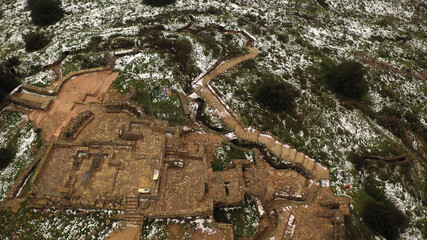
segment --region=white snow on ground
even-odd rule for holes
[[[414,63],[418,52],[427,52],[427,44],[417,33],[427,32],[425,25],[410,21],[418,16],[416,1],[360,1],[346,0],[338,1],[326,0],[331,9],[324,10],[314,2],[277,1],[273,0],[259,1],[223,1],[211,0],[200,2],[178,0],[172,8],[154,8],[143,5],[140,1],[119,0],[115,1],[102,1],[82,0],[77,4],[72,0],[62,0],[63,7],[68,14],[59,22],[51,26],[39,29],[30,24],[30,12],[25,10],[26,0],[19,0],[1,5],[0,32],[0,56],[2,60],[12,56],[18,56],[22,64],[16,68],[20,74],[29,75],[34,72],[36,66],[50,64],[57,60],[64,51],[84,49],[94,36],[108,37],[113,35],[130,36],[136,35],[140,26],[127,24],[133,21],[138,22],[151,19],[155,15],[186,9],[205,10],[212,6],[219,9],[221,16],[209,14],[196,15],[195,26],[204,26],[211,23],[223,25],[228,29],[241,29],[256,38],[254,45],[261,52],[257,59],[257,64],[260,69],[279,75],[290,75],[282,78],[300,90],[301,82],[295,72],[300,68],[304,70],[320,61],[318,57],[296,41],[300,38],[321,52],[331,51],[334,60],[355,59],[361,53],[388,63],[398,69],[408,68],[410,72],[417,74],[426,73],[423,68]],[[339,107],[329,106],[313,94],[310,89],[305,89],[308,105],[312,110],[309,114],[298,109],[300,114],[315,115],[304,122],[309,128],[305,131],[295,131],[289,130],[290,140],[303,142],[303,146],[313,150],[313,155],[327,156],[321,161],[329,163],[337,180],[331,180],[331,186],[335,186],[340,194],[347,194],[339,187],[358,180],[352,174],[348,174],[354,167],[346,160],[349,154],[363,148],[374,149],[389,139],[400,144],[389,132],[380,127],[357,110],[350,111]],[[391,74],[386,72],[380,74],[378,81],[369,91],[372,104],[370,108],[376,112],[380,111],[383,107],[392,105],[391,99],[378,93],[382,86],[388,86],[405,110],[425,112],[424,82],[417,78],[407,81],[399,74]],[[154,80],[163,78],[163,72],[168,80],[172,80],[171,68],[160,72],[156,66],[164,66],[163,57],[150,52],[146,52],[139,56],[118,58],[115,68],[131,76],[123,81],[125,89],[132,79],[148,79],[150,75],[148,67],[152,67]],[[51,42],[45,49],[29,54],[23,48],[24,42],[21,34],[35,30],[54,36]],[[264,20],[267,27],[273,26],[288,37],[288,43],[281,43],[277,38],[275,30],[261,28],[260,32],[254,31],[251,24],[239,24],[238,17],[250,22],[250,16]],[[194,50],[192,55],[196,60],[195,64],[202,71],[217,61],[204,54],[202,46],[194,43]],[[247,109],[247,105],[231,93],[231,89],[225,88],[224,100],[236,112],[241,109]],[[376,41],[370,40],[374,35],[393,39],[407,34],[412,36],[406,41],[411,47],[407,49],[396,45],[392,40]],[[34,84],[45,84],[49,82],[47,71],[24,78],[23,81]],[[176,29],[188,23],[188,17],[181,21],[175,18],[165,20],[164,24],[167,29]],[[416,114],[424,128],[426,125],[426,114]],[[386,44],[388,56],[379,56],[378,51]],[[234,79],[240,84],[244,84],[253,79],[238,77]],[[28,155],[27,151],[23,147],[18,150],[21,159]],[[0,132],[0,146],[6,141],[5,132]],[[418,234],[404,233],[405,238],[419,238]],[[305,12],[310,19],[294,16],[300,12]],[[409,206],[410,199],[405,197],[402,201],[403,206]],[[336,101],[333,97],[323,94],[327,102]],[[390,192],[394,196],[399,196],[399,192]],[[414,148],[419,148],[419,143],[414,143]],[[384,21],[384,27],[376,22]],[[306,84],[311,88],[311,80]],[[25,146],[31,145],[22,140]]]
[[[209,219],[198,218],[193,221],[190,221],[191,224],[195,224],[196,225],[195,229],[199,229],[200,230],[204,233],[208,234],[209,235],[213,234],[217,232],[217,229],[210,228],[210,227],[205,225],[205,222],[209,223],[213,221]]]
[[[13,160],[9,163],[7,167],[1,170],[0,171],[0,201],[3,200],[14,181],[20,172],[33,161],[32,145],[36,142],[38,138],[37,134],[33,128],[29,127],[26,127],[22,129],[16,129],[20,132],[16,143],[17,147],[16,154]],[[8,144],[8,140],[4,139],[0,143],[0,148]],[[3,137],[4,132],[2,130],[0,137]],[[18,123],[26,119],[18,119]]]
[[[34,75],[27,77],[21,81],[24,83],[33,84],[33,85],[36,84],[46,85],[50,83],[55,77],[55,74],[53,70],[44,70],[46,71],[42,71]]]

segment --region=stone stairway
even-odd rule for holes
[[[144,219],[142,215],[137,212],[137,209],[139,205],[139,199],[135,197],[126,197],[125,217],[126,224],[129,225],[142,225]]]
[[[288,146],[277,141],[272,147],[267,146],[276,156],[286,161],[296,163],[302,166],[315,177],[321,179],[329,179],[329,173],[326,167],[324,167],[318,163],[315,162],[315,160],[307,156],[303,153],[297,151],[293,149]]]
[[[279,213],[279,222],[276,229],[272,234],[269,239],[283,240],[292,238],[295,228],[294,221],[294,217],[285,206]]]

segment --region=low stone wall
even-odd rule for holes
[[[44,102],[40,102],[34,101],[27,99],[21,98],[17,96],[13,95],[10,95],[9,98],[12,103],[22,106],[26,108],[41,110],[43,110],[47,109],[50,105],[52,101],[52,100]]]
[[[37,166],[37,165],[42,158],[44,154],[46,151],[47,146],[43,145],[39,151],[31,164],[27,166],[24,170],[18,177],[8,192],[6,199],[10,199],[14,198],[17,194],[20,188],[24,182],[27,177],[29,177],[32,172]]]
[[[38,191],[38,189],[36,185],[39,175],[43,170],[45,166],[47,160],[50,156],[54,145],[51,141],[48,146],[41,160],[37,166],[34,172],[34,174],[31,178],[30,181],[31,187],[37,191]]]
[[[80,113],[76,116],[71,119],[70,121],[64,128],[61,132],[60,137],[62,139],[67,139],[74,138],[76,134],[85,121],[88,121],[91,117],[95,116],[93,112],[89,110],[87,110]]]
[[[85,74],[90,73],[102,71],[107,71],[113,69],[110,67],[99,67],[97,68],[85,69],[77,71],[73,71],[66,76],[63,77],[59,79],[55,82],[57,84],[54,89],[48,89],[31,85],[29,84],[22,84],[21,88],[29,92],[37,93],[38,94],[52,96],[56,96],[59,92],[63,84],[70,79],[76,76]]]
[[[146,214],[143,215],[149,219],[170,218],[182,218],[198,216],[212,216],[213,214],[214,207],[213,202],[209,202],[209,206],[200,208],[183,210],[178,210],[171,212],[154,212]]]
[[[143,108],[137,103],[131,100],[122,100],[115,99],[105,102],[104,105],[105,107],[111,110],[124,111],[128,111],[135,116],[135,117],[140,118],[143,116]]]
[[[54,96],[58,93],[56,93],[52,90],[47,90],[49,89],[39,87],[29,84],[22,84],[21,88],[29,92],[37,93],[37,94],[50,96]]]

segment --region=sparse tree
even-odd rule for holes
[[[28,5],[31,11],[31,16],[34,24],[40,26],[46,26],[51,25],[59,21],[63,18],[64,14],[64,11],[61,6],[61,1],[59,0],[28,0]]]
[[[323,62],[324,78],[326,83],[330,89],[342,97],[356,100],[360,100],[364,96],[367,91],[367,87],[364,78],[366,71],[360,63],[353,61],[345,61],[337,65],[331,62],[327,63]]]
[[[294,101],[297,94],[297,92],[291,84],[278,80],[271,78],[266,78],[262,83],[252,86],[253,90],[252,90],[255,100],[273,112],[280,113],[286,111],[291,111],[294,105]]]
[[[43,34],[38,32],[31,32],[23,36],[23,38],[25,42],[25,48],[27,52],[31,52],[36,51],[42,49],[48,45],[50,41],[50,39]]]
[[[176,0],[143,0],[143,2],[144,4],[152,6],[157,7],[165,6],[176,2]]]

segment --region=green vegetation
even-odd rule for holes
[[[156,30],[146,32],[147,39],[146,40],[150,47],[157,49],[159,52],[163,53],[167,52],[172,54],[174,57],[174,59],[180,68],[182,72],[186,72],[189,66],[190,56],[192,49],[192,45],[190,41],[184,38],[174,39],[165,38],[161,35],[160,30],[154,29]]]
[[[233,144],[228,142],[222,142],[220,147],[217,149],[217,153],[214,160],[212,164],[213,171],[221,171],[230,169],[234,167],[232,163],[232,160],[237,159],[244,159],[251,158],[252,156],[252,152],[242,148],[237,147]]]
[[[2,169],[8,166],[8,164],[12,161],[15,156],[16,152],[10,147],[6,147],[4,148],[0,148],[0,169]]]
[[[135,81],[133,84],[136,90],[136,95],[134,98],[137,102],[144,106],[145,114],[149,115],[153,114],[155,117],[163,119],[174,123],[179,125],[183,125],[187,124],[187,118],[184,114],[181,107],[177,92],[170,90],[170,95],[167,94],[161,99],[158,97],[163,94],[164,88],[160,88],[159,96],[158,96],[150,102],[150,98],[149,97],[152,90],[149,86],[145,85],[142,81]]]
[[[19,60],[16,58],[9,58],[9,59],[4,62],[4,63],[0,64],[0,104],[4,98],[15,88],[19,85],[19,82],[17,81],[14,68],[12,68],[19,64]]]
[[[143,225],[142,228],[141,239],[150,239],[161,240],[165,240],[169,239],[169,237],[170,233],[167,231],[166,227],[166,223],[162,220],[146,220]]]
[[[92,68],[103,67],[107,66],[111,61],[112,57],[109,53],[103,52],[96,52],[94,53],[80,54],[72,56],[64,61],[61,67],[62,67],[62,72],[63,76],[65,76],[71,72],[73,71],[77,71],[79,70]]]
[[[372,239],[374,235],[380,235],[389,240],[399,239],[400,232],[404,231],[407,226],[409,221],[407,216],[398,209],[393,202],[388,199],[380,182],[370,175],[364,181],[362,189],[350,193],[352,200],[352,217],[346,225],[348,236],[357,239]]]
[[[27,52],[31,52],[43,49],[45,47],[49,44],[50,40],[50,39],[43,34],[39,32],[31,32],[23,36],[23,38],[25,42],[25,48]]]
[[[59,0],[28,0],[28,5],[31,11],[31,16],[34,24],[40,26],[46,26],[51,25],[57,22],[62,19],[64,15],[64,11],[61,7],[61,1]]]
[[[297,97],[297,92],[291,84],[276,79],[272,76],[262,76],[262,81],[258,81],[255,85],[252,86],[252,92],[254,97],[257,102],[266,107],[271,111],[275,113],[280,113],[286,111],[292,111],[294,106],[295,100],[296,95]]]
[[[144,4],[156,7],[160,7],[175,3],[176,0],[143,0],[143,2]]]
[[[413,113],[409,111],[403,112],[399,108],[395,107],[386,106],[378,113],[377,118],[378,122],[385,128],[400,138],[404,138],[407,132],[412,131],[415,135],[419,136],[424,139],[427,139],[427,129]]]
[[[98,239],[103,238],[106,234],[110,232],[113,227],[115,212],[91,212],[87,213],[83,212],[75,213],[67,213],[64,211],[59,211],[55,213],[39,211],[34,211],[26,208],[26,202],[23,202],[18,212],[15,213],[10,210],[5,210],[0,212],[0,238],[3,239],[83,239],[88,236],[88,239]]]
[[[361,100],[367,91],[367,86],[364,79],[366,72],[361,64],[357,62],[353,61],[345,61],[339,64],[336,64],[331,61],[326,60],[322,62],[322,66],[324,73],[323,77],[325,82],[329,88],[340,96],[346,98],[357,100]]]
[[[227,208],[215,208],[214,213],[214,217],[216,221],[228,223],[233,225],[233,229],[235,237],[244,237],[249,238],[253,236],[257,229],[259,220],[259,215],[255,201],[249,196],[245,196],[245,203],[243,206]]]
[[[408,224],[408,220],[406,216],[390,201],[386,197],[383,191],[374,185],[375,184],[371,181],[365,185],[365,190],[369,195],[365,202],[362,210],[362,214],[363,220],[367,226],[371,228],[374,232],[383,236],[388,240],[394,240],[399,238],[399,232],[405,228]]]

